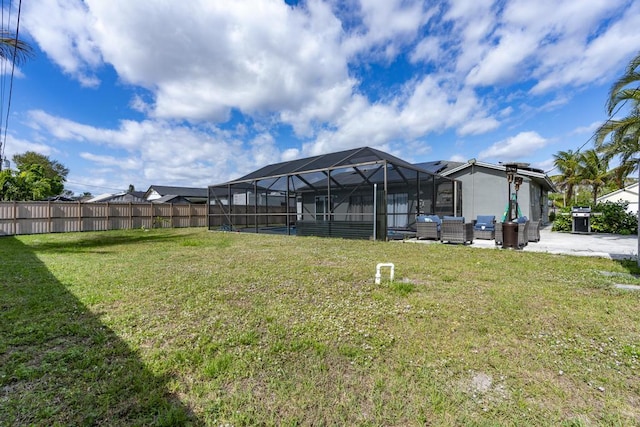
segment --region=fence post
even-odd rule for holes
[[[18,234],[17,223],[18,225],[17,216],[17,212],[18,214],[17,207],[17,201],[14,200],[13,203],[13,235],[17,235]]]
[[[48,232],[51,233],[52,231],[52,222],[51,205],[51,201],[47,201],[47,206],[48,224]]]
[[[79,221],[78,230],[81,232],[85,231],[84,230],[84,224],[82,210],[82,204],[80,200],[78,200],[78,223]]]

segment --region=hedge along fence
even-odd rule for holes
[[[93,203],[71,202],[0,202],[0,235],[14,235],[113,230],[122,229],[149,228],[169,228],[202,227],[207,226],[207,205],[178,204],[128,203]]]

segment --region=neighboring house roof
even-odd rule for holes
[[[96,196],[93,197],[85,201],[88,203],[101,202],[109,200],[114,197],[114,194],[110,193],[103,193],[103,194]]]
[[[144,196],[145,192],[133,191],[131,192],[125,192],[113,194],[109,193],[102,194],[86,200],[87,203],[108,202],[146,202]]]
[[[166,195],[154,200],[153,198],[152,203],[164,203],[183,204],[192,203],[192,201],[199,199],[197,198],[193,198],[189,199],[181,196],[175,195]]]
[[[451,169],[462,165],[465,163],[442,160],[436,160],[438,161],[433,161],[415,164],[414,166],[418,167],[435,174],[441,174],[448,169]]]
[[[172,195],[180,196],[188,198],[190,197],[203,198],[207,198],[208,193],[206,188],[183,187],[169,186],[165,186],[153,185],[144,193],[144,197],[148,199],[150,194],[154,192],[161,196]]]
[[[77,202],[77,200],[75,199],[60,195],[55,196],[49,197],[45,200],[48,201],[54,201],[73,202]]]
[[[144,200],[146,192],[142,191],[131,191],[126,194],[129,194],[133,196]]]
[[[639,185],[638,183],[634,183],[622,189],[617,190],[604,195],[597,198],[598,203],[599,202],[607,200],[612,201],[616,201],[620,200],[631,201],[637,203],[638,199],[638,189]]]
[[[449,165],[439,173],[444,176],[449,176],[462,171],[467,168],[470,168],[472,165],[505,172],[506,169],[504,165],[497,165],[474,160],[472,160],[465,163],[449,162]],[[545,189],[552,192],[557,192],[557,190],[549,177],[541,169],[532,168],[526,167],[528,168],[519,168],[517,174],[527,177],[537,182]]]

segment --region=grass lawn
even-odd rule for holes
[[[433,244],[429,245],[213,232],[200,229],[156,230],[0,237],[0,425],[351,425],[374,426],[460,425],[639,425],[640,417],[640,292],[615,290],[613,283],[636,284],[634,262]],[[373,282],[377,262],[395,262],[396,282],[383,281],[379,286]]]

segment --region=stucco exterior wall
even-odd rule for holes
[[[462,213],[466,220],[471,221],[479,215],[495,215],[497,221],[501,221],[509,200],[508,189],[508,183],[504,172],[476,165],[472,165],[450,176],[462,182]],[[547,196],[536,182],[527,177],[523,177],[523,182],[518,192],[518,204],[523,215],[533,220],[542,220],[546,222],[548,218],[548,213],[545,207]],[[511,184],[511,191],[515,193],[515,185]]]

